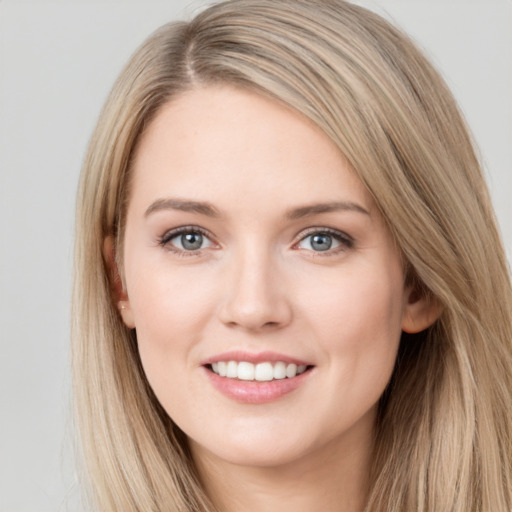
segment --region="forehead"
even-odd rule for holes
[[[353,170],[337,147],[320,129],[304,116],[274,101],[252,92],[228,86],[215,86],[190,90],[164,105],[142,136],[135,159],[132,196],[144,196],[147,202],[159,194],[171,194],[178,197],[200,196],[201,200],[229,199],[232,204],[241,198],[257,195],[262,202],[266,198],[282,202],[291,197],[298,202],[332,201],[356,198],[370,207],[371,199]]]

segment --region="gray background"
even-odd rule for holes
[[[199,0],[138,1],[46,1],[0,0],[0,512],[80,510],[73,459],[69,372],[69,312],[75,189],[86,144],[105,96],[126,59],[153,29],[175,17],[188,17],[207,2]],[[483,154],[483,158],[510,261],[512,253],[512,123],[512,0],[369,0],[360,2],[395,20],[416,38],[443,72],[461,104]]]

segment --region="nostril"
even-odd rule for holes
[[[292,317],[291,305],[286,294],[282,294],[266,281],[264,276],[260,276],[257,282],[254,277],[250,279],[240,279],[236,285],[219,304],[218,315],[222,323],[228,327],[253,331],[269,331],[281,328],[289,324]]]

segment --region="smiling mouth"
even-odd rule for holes
[[[274,363],[270,362],[263,362],[255,364],[247,361],[218,361],[205,366],[214,373],[222,377],[244,381],[254,381],[265,382],[277,380],[289,379],[298,376],[312,368],[312,365],[300,365],[278,361]]]

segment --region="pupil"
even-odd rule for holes
[[[317,234],[312,237],[312,241],[311,244],[312,248],[318,251],[324,251],[329,250],[332,244],[332,239],[333,238],[328,235],[322,234]]]
[[[200,248],[203,240],[203,236],[199,233],[188,233],[183,235],[182,235],[181,239],[182,245],[185,249],[190,250],[196,250]]]

